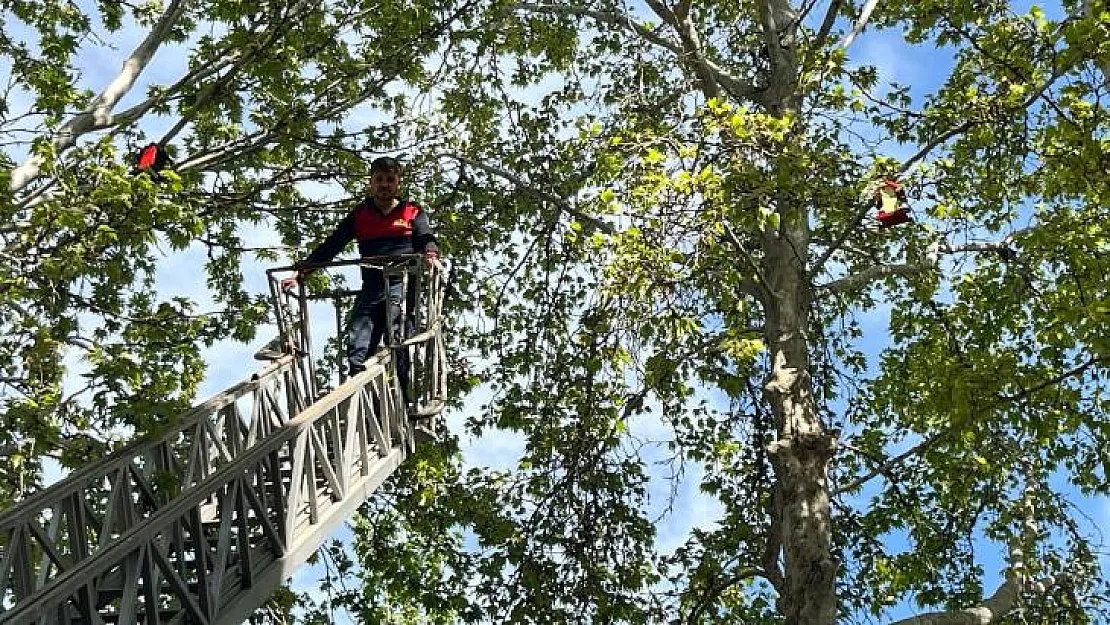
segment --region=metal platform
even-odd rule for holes
[[[382,349],[367,365],[367,369],[324,394],[313,387],[317,378],[307,332],[307,295],[279,292],[276,269],[269,274],[281,338],[264,369],[189,411],[159,435],[139,441],[79,471],[0,514],[0,623],[79,625],[123,624],[166,625],[230,625],[240,623],[267,599],[414,450],[418,439],[413,418],[438,415],[447,395],[441,323],[443,281],[440,267],[425,268],[417,257],[377,259],[382,272],[420,287],[419,311],[404,311],[420,319],[414,337]],[[400,350],[409,351],[408,380],[401,380],[396,367]]]

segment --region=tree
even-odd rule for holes
[[[6,162],[0,278],[3,443],[33,465],[6,464],[7,477],[30,476],[44,453],[76,466],[111,442],[112,431],[148,432],[189,402],[202,373],[198,347],[224,336],[248,339],[266,311],[244,288],[238,266],[249,250],[239,229],[266,220],[294,247],[324,233],[343,213],[340,200],[312,201],[298,183],[328,179],[355,193],[368,155],[413,147],[410,179],[428,205],[455,270],[454,389],[492,395],[468,415],[467,432],[512,431],[526,444],[515,471],[461,467],[451,446],[425,449],[356,522],[359,569],[331,550],[339,582],[358,576],[363,592],[338,591],[326,607],[302,597],[308,616],[324,622],[331,607],[349,607],[365,621],[818,623],[887,618],[890,604],[913,600],[926,613],[905,623],[1093,622],[1107,593],[1093,535],[1068,493],[1105,493],[1107,313],[1106,13],[1094,2],[1021,12],[1002,2],[891,1],[661,3],[414,2],[179,2],[162,6],[101,2],[91,17],[64,3],[11,3],[7,10],[38,33],[36,47],[8,31],[0,43],[12,60],[12,83],[35,98],[31,116],[3,119],[9,141],[37,132],[30,156]],[[859,40],[899,32],[908,48],[933,46],[948,75],[932,90],[881,82],[875,68],[851,60]],[[162,300],[151,284],[160,243],[181,249],[194,239],[210,250],[207,278],[218,313],[198,313],[187,298]],[[116,32],[127,18],[150,29],[117,80],[98,94],[76,88],[73,62],[101,28]],[[695,529],[676,550],[661,547],[655,521],[683,515],[658,501],[658,487],[699,468],[701,489],[724,508],[716,526]],[[916,224],[882,231],[871,222],[870,195],[883,176],[901,177],[915,198]],[[162,46],[189,47],[189,68],[124,111],[115,112]],[[166,182],[131,176],[124,154],[149,136],[172,147],[176,163]],[[86,357],[88,388],[62,393],[67,354]],[[1012,560],[999,578],[971,546],[994,544]],[[383,123],[356,122],[368,108],[380,112]]]
[[[1103,613],[1106,591],[1093,531],[1071,496],[1105,494],[1107,315],[1107,14],[1089,2],[1023,10],[1004,2],[705,2],[647,0],[645,5],[607,1],[570,3],[493,2],[472,45],[449,54],[429,132],[442,136],[443,187],[465,185],[467,204],[435,215],[455,264],[460,305],[483,316],[458,326],[458,341],[492,398],[466,416],[469,435],[497,429],[521,434],[526,444],[515,472],[473,469],[445,481],[431,505],[418,481],[399,488],[410,524],[402,544],[444,552],[444,531],[465,528],[437,574],[413,575],[404,589],[383,585],[405,569],[381,544],[360,546],[367,583],[362,605],[428,606],[427,619],[446,609],[420,599],[451,596],[493,622],[702,622],[815,624],[889,617],[889,606],[906,602],[922,613],[901,623],[1093,622]],[[675,552],[660,552],[649,498],[662,470],[642,432],[658,419],[670,430],[663,444],[671,472],[703,467],[702,490],[724,507],[716,528],[696,529]],[[851,59],[860,40],[883,32],[911,51],[936,46],[929,57],[944,74],[933,89],[881,80],[876,68]],[[874,224],[870,197],[885,176],[901,179],[914,197],[916,222],[888,230]],[[975,550],[984,544],[1009,560],[998,573]]]

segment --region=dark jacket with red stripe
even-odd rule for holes
[[[306,265],[329,262],[353,239],[357,240],[360,257],[420,253],[439,254],[426,214],[417,203],[402,200],[387,215],[383,215],[374,205],[373,198],[360,202],[338,225],[335,231],[322,242],[305,260]]]

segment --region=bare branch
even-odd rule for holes
[[[874,455],[868,451],[843,439],[838,441],[838,447],[851,451],[868,461],[873,466],[874,472],[869,475],[868,479],[881,474],[890,484],[897,484],[898,480],[893,475],[888,472],[888,468],[892,468],[888,463],[884,463]],[[846,487],[843,489],[839,489],[835,492],[839,493],[843,490],[850,490]],[[862,485],[862,483],[854,484],[857,486]]]
[[[839,293],[854,290],[882,278],[897,275],[908,276],[920,274],[932,268],[930,264],[922,263],[920,264],[901,264],[872,266],[861,272],[815,287],[820,290],[832,293]]]
[[[859,34],[864,30],[872,12],[878,3],[878,0],[869,0],[862,9],[860,16],[850,33],[846,35],[839,45],[843,48],[848,48]]]
[[[964,133],[975,126],[993,121],[992,119],[970,119],[935,137],[926,143],[914,154],[906,160],[898,170],[897,178],[904,178],[909,175],[924,158],[935,149],[952,138]],[[1064,70],[1058,69],[1055,73],[1047,78],[1042,85],[1017,107],[1013,111],[1024,111],[1044,95],[1059,78],[1064,75]]]
[[[936,612],[923,614],[894,622],[890,625],[988,625],[995,622],[1018,606],[1022,598],[1023,584],[1019,576],[1010,576],[998,588],[993,595],[983,600],[979,605],[959,611]],[[1040,581],[1025,584],[1025,590],[1041,594],[1045,593],[1057,584],[1057,580],[1050,577]]]
[[[208,76],[225,67],[231,66],[225,74],[206,86],[196,96],[189,114],[185,115],[160,139],[159,144],[164,145],[185,128],[198,112],[200,108],[214,97],[232,81],[244,68],[277,42],[291,28],[290,24],[297,22],[293,18],[302,10],[311,6],[311,2],[302,1],[288,8],[289,15],[285,19],[277,20],[277,28],[266,34],[256,32],[256,42],[243,49],[229,51],[215,69],[205,72]]]
[[[1092,367],[1102,364],[1108,360],[1106,358],[1098,356],[1093,356],[1085,362],[1068,371],[1064,372],[1030,388],[1022,388],[1020,392],[1010,395],[1003,395],[999,399],[1005,402],[1012,402],[1026,397],[1037,392],[1061,383],[1068,379],[1082,374]]]
[[[202,171],[210,170],[218,164],[259,149],[276,136],[276,132],[272,132],[258,133],[240,138],[181,162],[174,167],[174,171],[183,172],[194,170]]]
[[[867,285],[882,278],[897,275],[908,276],[917,275],[936,268],[941,255],[978,252],[999,254],[1004,260],[1010,258],[1016,253],[1012,247],[1014,241],[1031,229],[1024,229],[1015,232],[998,241],[988,242],[972,242],[956,245],[951,245],[944,242],[937,242],[930,246],[927,252],[925,262],[912,264],[878,265],[822,285],[816,285],[816,289],[832,293],[847,292]]]
[[[217,92],[228,84],[231,80],[246,64],[248,60],[252,60],[257,54],[245,54],[241,55],[236,51],[228,56],[223,63],[215,64],[214,69],[206,74],[211,74],[230,64],[234,63],[230,70],[218,79],[206,86],[196,97],[189,114],[182,116],[174,126],[161,137],[159,145],[165,145],[181,132],[197,113],[200,107],[209,101]]]
[[[113,122],[112,110],[122,97],[131,89],[138,77],[149,63],[154,54],[169,33],[171,27],[183,14],[190,0],[173,0],[147,36],[124,62],[121,71],[103,91],[91,102],[86,110],[76,115],[63,124],[51,142],[55,153],[60,153],[73,146],[80,136],[88,132],[109,127]],[[39,176],[44,160],[40,155],[33,155],[12,171],[9,189],[14,192],[18,192]]]
[[[924,440],[898,455],[874,467],[871,471],[847,484],[837,488],[829,494],[833,497],[854,491],[879,475],[888,475],[889,471],[909,458],[927,450],[954,432],[954,428],[948,428],[931,437]]]
[[[123,125],[130,123],[138,119],[158,103],[165,101],[181,91],[185,86],[198,83],[205,78],[221,70],[239,59],[239,51],[231,51],[224,60],[187,73],[170,87],[123,112],[113,115],[105,127]],[[197,98],[198,104],[203,101],[202,95]],[[159,142],[163,144],[169,140],[164,138]],[[103,128],[97,127],[89,130],[97,130]]]
[[[703,622],[705,611],[711,608],[713,601],[729,588],[738,584],[756,577],[767,577],[767,573],[757,568],[742,568],[730,575],[716,577],[706,582],[705,587],[696,603],[692,606],[684,621],[688,625]]]
[[[701,90],[707,99],[716,98],[719,94],[719,89],[715,74],[710,68],[703,53],[700,38],[689,15],[690,1],[680,2],[673,11],[667,7],[659,0],[646,0],[647,5],[662,19],[669,24],[678,32],[682,45],[683,53],[680,58],[685,61],[689,62],[700,84]]]
[[[985,120],[968,119],[962,123],[935,137],[920,147],[917,152],[912,155],[903,163],[898,172],[898,178],[902,178],[908,174],[930,153],[936,148],[945,143],[950,139],[962,134],[974,126],[984,122]]]
[[[630,29],[647,41],[664,48],[677,55],[682,55],[681,47],[635,20],[631,15],[590,9],[584,7],[571,5],[555,5],[526,2],[520,2],[515,5],[515,9],[536,13],[588,17],[600,22],[620,27],[625,27]]]
[[[544,4],[528,2],[519,2],[515,5],[516,9],[535,13],[565,15],[588,17],[610,25],[629,29],[648,42],[664,48],[681,58],[685,57],[686,52],[681,45],[664,37],[657,32],[648,28],[627,14],[589,9],[580,6],[555,4]],[[700,58],[701,67],[711,74],[713,81],[737,99],[747,99],[761,105],[767,104],[756,86],[731,74],[726,70],[707,58]]]
[[[813,48],[817,50],[824,46],[834,24],[841,7],[843,0],[832,0],[816,36]]]
[[[725,232],[751,267],[759,282],[747,281],[749,286],[744,288],[752,290],[746,291],[766,307],[768,302],[774,299],[774,291],[761,269],[758,261],[747,249],[743,242],[727,222],[722,222]]]
[[[443,154],[443,156],[502,178],[519,188],[554,204],[562,211],[571,215],[580,221],[608,234],[613,234],[617,231],[613,226],[599,219],[588,215],[573,207],[567,199],[544,191],[520,177],[508,171],[493,166],[486,163],[451,154]]]
[[[710,354],[715,355],[725,354],[720,334],[709,336],[688,348],[675,353],[668,360],[658,380],[667,380],[673,378],[678,370],[689,360],[695,357],[703,357]],[[624,406],[622,413],[624,419],[629,419],[642,408],[645,401],[650,394],[656,390],[656,386],[645,383],[638,391],[625,397]],[[740,331],[745,334],[762,334],[762,327],[751,327]]]

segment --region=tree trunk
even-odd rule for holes
[[[767,235],[764,244],[764,277],[771,292],[767,304],[766,336],[772,360],[772,370],[765,386],[766,397],[775,415],[778,439],[767,446],[776,477],[775,520],[781,525],[771,534],[780,536],[782,541],[783,579],[779,589],[779,609],[789,625],[833,625],[837,612],[835,581],[838,564],[831,554],[831,521],[827,466],[836,446],[835,438],[827,433],[817,413],[809,367],[807,327],[812,295],[804,260],[808,242],[806,220],[796,217],[784,220],[780,232]]]

